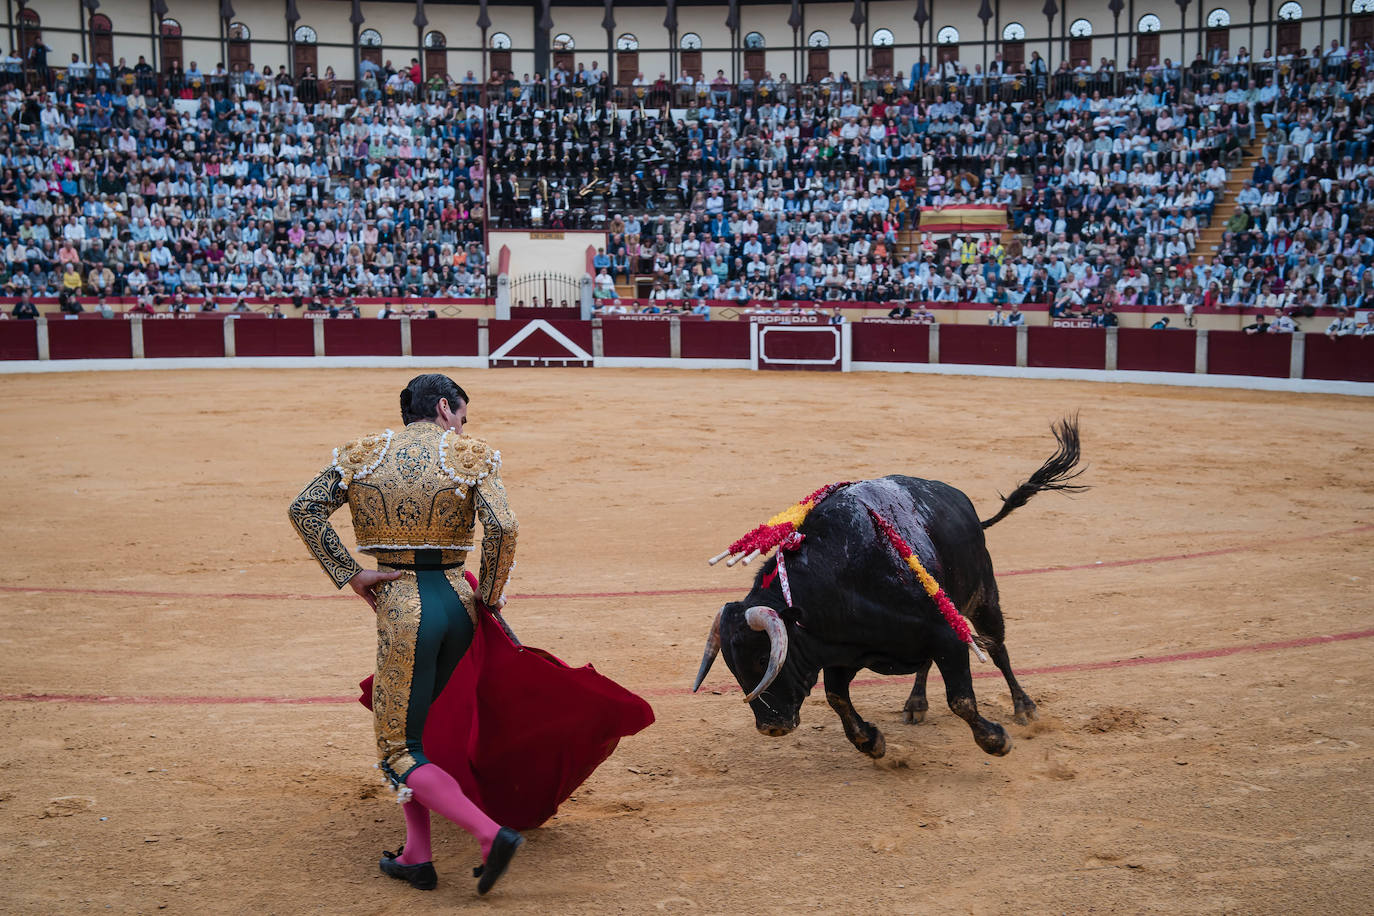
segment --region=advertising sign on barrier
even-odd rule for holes
[[[670,321],[676,319],[682,322],[707,321],[710,317],[702,315],[689,314],[608,314],[597,316],[604,320],[617,321]]]
[[[823,314],[803,315],[782,315],[752,314],[747,316],[750,323],[769,325],[820,325],[827,324],[829,318]]]

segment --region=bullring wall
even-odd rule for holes
[[[411,362],[429,361],[471,367],[540,366],[723,368],[767,370],[936,372],[1115,380],[1374,393],[1374,340],[1350,337],[1331,339],[1322,334],[1250,335],[1235,331],[1053,328],[865,322],[837,326],[788,323],[786,319],[725,322],[638,317],[590,321],[531,319],[330,320],[305,318],[201,317],[174,319],[0,321],[0,372],[83,368],[84,361],[101,360],[100,368],[133,368],[205,360],[207,365],[275,365]]]

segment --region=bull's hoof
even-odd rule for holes
[[[1004,756],[1009,753],[1012,747],[1012,741],[1009,735],[999,726],[994,724],[991,731],[984,735],[976,736],[976,742],[986,753],[997,756]]]
[[[908,701],[903,710],[902,717],[905,724],[919,724],[924,722],[928,708],[928,703],[924,701],[920,703],[915,703]]]
[[[861,752],[873,759],[878,759],[883,757],[886,751],[885,738],[881,731],[875,727],[870,727],[870,734],[865,740],[855,742],[855,747]]]

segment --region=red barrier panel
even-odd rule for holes
[[[930,325],[912,323],[898,324],[857,323],[852,326],[852,360],[857,361],[921,363],[928,363]]]
[[[1304,369],[1304,379],[1345,380],[1359,382],[1374,382],[1374,339],[1349,336],[1331,339],[1320,333],[1310,333],[1305,336]]]
[[[605,321],[603,325],[603,352],[606,357],[634,357],[667,358],[671,356],[671,326],[669,322]]]
[[[1210,331],[1208,337],[1208,374],[1242,375],[1285,378],[1289,376],[1292,339],[1291,334],[1273,334],[1249,335],[1239,331]]]
[[[946,364],[1012,366],[1016,365],[1016,329],[1009,327],[995,327],[971,325],[942,325],[939,334],[939,362]]]
[[[734,359],[748,359],[750,355],[750,327],[747,323],[734,321],[711,321],[707,322],[685,322],[681,324],[681,354],[683,358]]]
[[[48,325],[51,359],[132,358],[131,329],[129,322],[112,320],[96,322],[74,321],[50,321]]]
[[[476,356],[478,352],[478,335],[479,321],[475,319],[441,319],[412,320],[411,325],[412,354],[418,356]]]
[[[1027,366],[1034,367],[1089,369],[1104,370],[1106,362],[1106,332],[1103,328],[1085,329],[1059,329],[1047,327],[1028,327]]]
[[[218,321],[143,321],[142,326],[145,357],[153,358],[224,357],[224,328],[222,319]]]
[[[1122,328],[1117,330],[1118,354],[1117,369],[1125,371],[1193,372],[1195,368],[1196,334],[1174,330],[1157,330]]]
[[[313,319],[290,318],[257,322],[239,322],[235,324],[235,345],[236,357],[294,357],[314,355]]]
[[[551,320],[553,321],[493,320],[488,325],[491,358],[497,360],[576,360],[589,361],[592,357],[592,328],[589,322]]]
[[[324,328],[325,337],[324,348],[326,356],[401,356],[400,322],[380,319],[351,319],[347,320],[326,320]]]
[[[37,333],[37,322],[30,320],[9,320],[0,322],[0,360],[38,360]]]

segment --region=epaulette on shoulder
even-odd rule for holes
[[[455,435],[452,431],[444,433],[440,454],[441,469],[455,482],[469,486],[475,486],[488,477],[499,474],[502,455],[485,441],[476,437]]]
[[[342,484],[345,490],[354,479],[362,479],[370,474],[381,464],[388,450],[394,434],[390,428],[381,433],[372,434],[355,439],[334,450],[332,466],[340,472],[342,479]]]

